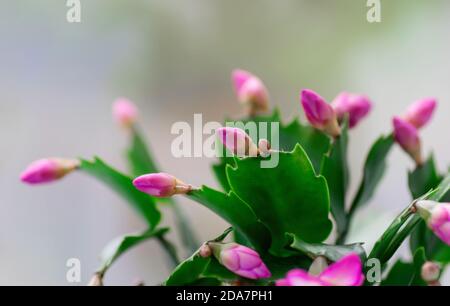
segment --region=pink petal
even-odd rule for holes
[[[363,284],[364,278],[362,271],[362,263],[360,258],[357,254],[353,253],[342,258],[338,261],[331,265],[320,274],[319,278],[324,282],[331,285],[338,286],[359,286]]]

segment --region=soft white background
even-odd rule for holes
[[[67,24],[65,1],[0,0],[0,224],[0,284],[46,284],[65,285],[66,259],[73,257],[80,258],[82,265],[82,284],[86,283],[97,266],[99,253],[105,244],[118,235],[143,229],[144,225],[120,198],[91,178],[76,173],[56,184],[32,188],[19,184],[18,175],[29,162],[45,156],[90,157],[98,155],[119,168],[124,170],[123,151],[127,143],[126,134],[115,125],[110,116],[111,103],[118,96],[128,96],[139,104],[143,128],[163,169],[195,185],[205,184],[217,186],[211,172],[209,159],[174,159],[170,152],[170,126],[177,121],[192,122],[194,113],[202,113],[205,120],[221,121],[225,116],[233,116],[242,112],[232,93],[229,75],[233,68],[240,67],[253,71],[265,81],[271,93],[271,103],[280,107],[286,120],[302,115],[297,97],[300,88],[312,88],[330,100],[341,90],[367,93],[376,104],[371,116],[352,133],[349,159],[352,165],[352,191],[360,177],[360,168],[369,146],[380,134],[389,132],[391,116],[402,112],[410,102],[422,97],[435,96],[439,98],[439,108],[432,123],[421,132],[425,153],[433,151],[441,170],[449,167],[450,61],[450,3],[444,0],[424,1],[399,0],[382,2],[382,23],[370,25],[366,20],[365,1],[343,0],[278,1],[198,0],[130,1],[110,0],[82,1],[82,24]],[[369,207],[357,215],[355,224],[360,226],[350,239],[354,241],[368,241],[368,248],[396,213],[410,201],[405,175],[414,164],[396,147],[389,159],[390,168]],[[106,284],[132,284],[135,279],[142,279],[148,284],[156,284],[164,280],[169,271],[159,245],[149,241],[121,258],[107,274]],[[207,210],[187,200],[181,200],[184,209],[196,228],[199,237],[204,241],[221,232],[227,225]],[[163,223],[171,225],[172,217],[168,213]]]

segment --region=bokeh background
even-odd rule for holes
[[[330,100],[342,90],[365,93],[373,99],[375,106],[369,118],[351,133],[350,156],[353,191],[360,177],[360,169],[369,146],[379,135],[390,131],[392,115],[401,113],[413,100],[433,95],[439,99],[439,109],[430,125],[421,131],[425,152],[434,154],[442,171],[449,167],[450,61],[450,2],[446,0],[423,1],[409,0],[382,1],[382,23],[369,24],[366,19],[366,0],[287,0],[277,1],[255,0],[110,0],[82,1],[82,22],[69,24],[66,20],[67,7],[62,0],[0,0],[0,210],[0,285],[66,285],[67,258],[80,258],[82,266],[82,284],[86,284],[98,264],[98,255],[107,242],[119,235],[144,229],[144,225],[122,200],[97,181],[77,173],[55,184],[31,188],[20,183],[18,177],[25,166],[35,159],[48,156],[79,157],[100,156],[120,169],[125,169],[123,151],[127,144],[127,135],[111,119],[111,103],[117,96],[126,96],[134,100],[141,109],[142,126],[162,169],[192,184],[218,186],[210,170],[213,160],[208,158],[176,159],[171,154],[170,145],[175,136],[170,134],[170,126],[177,121],[193,122],[193,113],[202,113],[205,121],[220,121],[225,117],[236,116],[242,112],[231,90],[230,73],[235,66],[247,69],[262,77],[270,91],[272,104],[279,107],[286,120],[303,115],[298,102],[300,88],[312,88]],[[369,248],[395,214],[410,201],[406,180],[407,171],[414,165],[397,147],[388,159],[390,167],[381,186],[369,206],[357,215],[351,241],[367,241]],[[158,243],[149,241],[122,257],[109,272],[105,280],[107,284],[127,285],[139,278],[152,285],[163,281],[170,272]],[[183,209],[194,225],[201,240],[206,240],[221,232],[227,226],[223,221],[196,203],[180,199]],[[173,224],[172,214],[167,213],[164,224]]]

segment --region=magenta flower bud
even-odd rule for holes
[[[349,127],[352,128],[356,126],[363,118],[367,116],[371,109],[372,105],[371,101],[366,96],[343,92],[337,96],[331,104],[339,120],[342,120],[347,113],[349,117]]]
[[[436,99],[432,98],[427,98],[415,102],[408,108],[406,113],[403,120],[405,120],[414,126],[419,129],[427,124],[431,120],[432,116],[437,104]]]
[[[340,135],[340,127],[339,127],[336,114],[331,105],[326,102],[323,98],[313,91],[306,89],[301,92],[301,103],[305,112],[307,118],[311,125],[316,128],[323,131],[333,137],[336,137]]]
[[[268,102],[269,98],[267,89],[263,83],[259,78],[247,71],[237,69],[233,71],[232,76],[234,87],[238,100],[242,103],[248,106],[250,115],[254,115],[268,110]]]
[[[415,205],[419,214],[426,222],[428,226],[434,233],[437,236],[445,243],[450,246],[450,203],[440,203],[432,201],[424,200],[422,201],[418,201]]]
[[[212,250],[208,244],[206,243],[200,247],[200,248],[198,252],[199,255],[204,258],[210,257],[212,254]]]
[[[314,275],[300,269],[294,269],[288,272],[285,278],[277,281],[276,286],[361,286],[364,281],[364,276],[362,271],[363,267],[360,257],[356,253],[352,253],[345,256],[333,264],[327,267],[318,275]]]
[[[138,115],[138,110],[134,103],[129,100],[125,98],[119,98],[114,102],[113,107],[113,115],[116,121],[121,125],[125,127],[129,127],[135,123],[137,119]]]
[[[44,159],[38,160],[32,163],[24,170],[20,176],[21,181],[25,183],[32,184],[37,184],[48,183],[59,179],[63,177],[74,170],[79,167],[79,161],[71,159],[51,158]]]
[[[246,278],[253,279],[268,278],[272,275],[257,252],[247,247],[234,243],[227,243],[227,244],[212,242],[207,243],[211,248],[216,259],[229,270],[238,275]]]
[[[421,276],[424,281],[428,283],[432,283],[438,281],[440,276],[441,269],[439,265],[436,263],[430,261],[426,261],[422,266],[421,271]]]
[[[140,176],[133,180],[133,186],[140,191],[148,194],[155,197],[170,197],[176,194],[185,194],[192,190],[192,186],[184,183],[173,176],[165,173],[153,173]]]
[[[249,156],[253,157],[257,156],[258,152],[258,148],[248,135],[242,130],[238,128],[224,127],[216,130],[217,135],[225,147],[229,150],[235,155],[240,157]]]
[[[403,149],[405,151],[414,159],[417,165],[421,165],[423,162],[421,152],[421,145],[420,140],[417,129],[411,124],[403,120],[398,117],[394,117],[393,121],[394,131],[394,137],[396,141]]]

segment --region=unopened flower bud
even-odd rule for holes
[[[403,149],[406,152],[414,159],[417,165],[421,165],[423,162],[421,151],[421,144],[417,129],[411,124],[403,120],[398,117],[394,117],[393,121],[394,131],[394,136],[396,141]]]
[[[422,265],[421,272],[421,276],[424,281],[428,283],[432,283],[438,281],[440,276],[440,266],[436,263],[428,261]]]
[[[125,127],[129,127],[133,125],[136,121],[138,116],[138,110],[134,103],[129,100],[125,98],[119,98],[114,102],[113,107],[113,115],[116,121],[121,125]]]
[[[235,91],[239,101],[247,106],[249,110],[249,115],[255,115],[264,112],[268,110],[268,102],[269,98],[267,89],[261,80],[257,77],[249,72],[244,70],[237,69],[232,72],[232,78],[234,86]]]
[[[175,177],[166,173],[153,173],[140,176],[133,180],[133,184],[138,190],[153,196],[156,197],[170,197],[176,194],[185,194],[192,190],[192,186],[185,183],[179,180]]]
[[[415,102],[408,108],[406,113],[403,120],[405,120],[414,126],[419,129],[427,124],[431,120],[432,116],[437,104],[436,99],[432,98],[427,98]]]
[[[229,270],[236,274],[246,278],[253,279],[268,278],[272,275],[257,252],[245,246],[234,243],[223,243],[209,242],[208,244],[211,248],[216,259]]]
[[[361,95],[344,92],[339,94],[331,104],[339,120],[343,119],[347,113],[349,117],[349,127],[352,128],[356,126],[363,118],[367,116],[371,109],[372,103],[368,97]]]
[[[200,248],[198,252],[201,257],[206,258],[211,256],[212,255],[212,251],[209,245],[205,243]]]
[[[422,200],[414,204],[419,214],[426,222],[428,226],[434,233],[437,236],[445,243],[450,246],[450,203],[440,203],[432,201],[426,200]]]
[[[271,147],[270,142],[266,139],[260,139],[258,143],[258,148],[260,156],[265,157],[266,157],[270,156],[271,152]]]
[[[51,182],[59,179],[63,177],[74,170],[79,167],[80,163],[78,160],[73,159],[51,158],[44,159],[38,160],[30,164],[22,173],[20,177],[21,181],[25,183],[32,184],[39,184]]]
[[[331,105],[326,102],[323,98],[313,91],[306,89],[301,92],[301,103],[305,112],[307,118],[311,125],[317,129],[321,130],[333,137],[336,137],[340,135],[340,127],[339,127],[336,114]]]
[[[216,133],[219,138],[225,147],[229,150],[235,155],[241,157],[249,156],[253,157],[257,156],[258,152],[258,148],[248,135],[242,130],[238,128],[225,127],[217,129]]]

